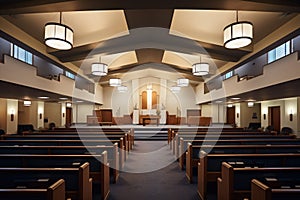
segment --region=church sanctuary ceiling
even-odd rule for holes
[[[64,63],[71,63],[82,70],[88,77],[98,81],[91,73],[91,64],[100,60],[109,66],[108,76],[101,78],[100,83],[105,84],[112,77],[120,77],[124,74],[147,69],[162,71],[161,75],[157,72],[157,77],[165,77],[165,72],[171,71],[189,79],[195,84],[206,79],[218,74],[218,70],[227,64],[236,62],[253,51],[253,46],[261,40],[300,13],[300,3],[296,0],[288,0],[284,1],[274,0],[212,0],[208,1],[194,0],[167,0],[163,1],[117,0],[32,0],[24,1],[18,0],[0,1],[0,15],[13,24],[40,42],[44,45],[44,27],[47,22],[54,21],[59,21],[59,13],[62,12],[62,21],[74,30],[74,47],[70,50],[57,50],[46,47],[48,53]],[[236,10],[238,10],[240,20],[250,21],[254,28],[254,36],[252,44],[243,48],[235,49],[228,49],[223,46],[223,28],[236,20]],[[201,77],[192,75],[192,64],[199,62],[199,58],[213,66],[210,70],[208,75]]]

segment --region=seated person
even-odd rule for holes
[[[52,122],[49,124],[49,130],[54,130],[56,125],[54,124],[56,123]]]

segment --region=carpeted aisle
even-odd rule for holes
[[[185,172],[180,170],[177,162],[175,162],[174,158],[165,141],[136,141],[135,144],[134,149],[130,154],[124,168],[125,172],[121,172],[119,180],[116,184],[111,184],[111,191],[109,200],[129,200],[127,199],[136,200],[140,199],[147,200],[166,200],[170,199],[175,200],[198,200],[199,198],[197,194],[197,184],[189,184],[185,176]],[[143,165],[146,172],[142,173]],[[160,169],[155,171],[151,169]],[[166,166],[162,168],[161,166]]]

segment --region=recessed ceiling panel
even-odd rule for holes
[[[72,28],[74,32],[74,47],[79,46],[109,39],[117,37],[128,34],[128,30],[126,21],[124,13],[122,10],[111,10],[107,11],[92,11],[70,12],[62,12],[62,23]],[[55,13],[48,13],[28,14],[24,14],[5,16],[5,18],[16,25],[22,29],[30,35],[31,35],[43,43],[44,37],[44,27],[46,23],[51,22],[59,22],[59,12]]]
[[[211,58],[206,55],[202,55],[202,54],[197,55],[187,54],[169,51],[165,51],[163,59],[162,63],[163,62],[164,63],[181,66],[181,67],[185,68],[189,68],[192,69],[192,65],[201,61],[201,62],[205,62],[207,63],[214,68],[217,67],[217,68],[221,67],[227,63],[223,61],[214,59]]]
[[[236,22],[236,11],[232,10],[175,10],[172,21],[170,33],[176,35],[189,38],[195,40],[219,45],[223,45],[223,31],[224,27],[232,23]],[[246,11],[238,11],[238,21],[248,21],[253,23],[254,29],[254,43],[255,43],[270,33],[296,15],[293,14],[286,14],[279,12],[268,12]]]

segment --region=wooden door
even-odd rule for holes
[[[148,92],[144,91],[142,93],[142,109],[147,109],[147,93]]]
[[[227,115],[226,113],[227,119],[227,124],[233,124],[231,125],[235,124],[235,106],[231,107],[227,107]]]
[[[280,131],[280,120],[281,122],[280,115],[280,106],[276,106],[274,107],[269,107],[269,114],[270,112],[269,119],[270,125],[273,126],[275,131]]]
[[[156,91],[152,91],[152,109],[157,109],[157,92]]]
[[[72,124],[72,108],[68,107],[66,109],[66,125],[69,126]]]

